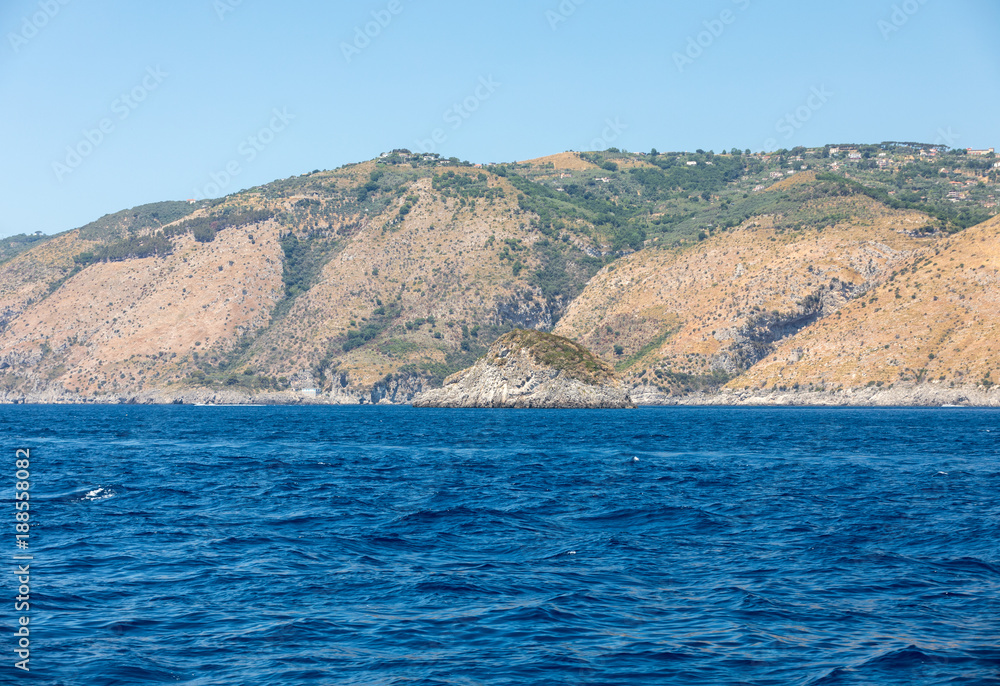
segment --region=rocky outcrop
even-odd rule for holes
[[[566,338],[531,330],[515,330],[500,337],[474,365],[449,377],[442,388],[423,393],[414,400],[414,407],[507,408],[597,408],[612,409],[631,408],[635,406],[612,367],[582,346]]]

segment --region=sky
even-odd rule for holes
[[[530,159],[567,150],[768,150],[833,143],[924,142],[966,148],[999,145],[1000,79],[1000,4],[992,0],[842,0],[822,3],[797,0],[479,0],[357,0],[347,3],[312,0],[175,0],[163,2],[56,0],[3,0],[0,11],[0,235],[71,230],[108,213],[155,201],[218,197],[273,180],[370,159],[384,151],[403,147],[481,163]]]

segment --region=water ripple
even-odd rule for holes
[[[15,407],[0,407],[10,440],[32,449],[32,681],[41,684],[427,684],[455,685],[560,684],[1000,684],[1000,500],[1000,413],[988,411],[670,408],[625,412],[419,411],[408,408]]]

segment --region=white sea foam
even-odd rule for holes
[[[98,501],[114,497],[116,493],[110,489],[106,489],[103,487],[99,487],[87,493],[83,498],[83,500],[94,501]]]

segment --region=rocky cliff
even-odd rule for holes
[[[420,394],[412,404],[417,407],[551,408],[591,408],[618,409],[635,407],[631,399],[611,367],[583,347],[566,338],[536,331],[516,330],[500,337],[474,365],[449,377],[442,388]]]

